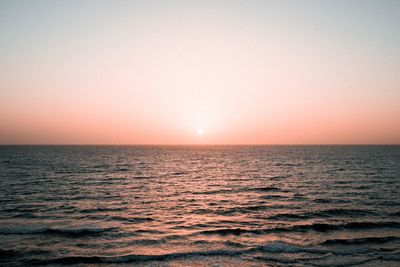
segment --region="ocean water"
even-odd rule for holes
[[[213,266],[400,266],[400,146],[1,146],[0,153],[0,266],[45,265],[55,266],[61,265]]]

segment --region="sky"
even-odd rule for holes
[[[152,1],[76,1],[2,0],[0,4],[0,144],[400,144],[400,1],[337,0],[279,1],[232,0],[228,1]]]

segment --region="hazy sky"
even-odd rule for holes
[[[148,1],[26,1],[2,0],[0,4],[0,143],[52,143],[195,144],[218,144],[381,143],[400,143],[400,1],[351,1],[347,0],[323,1]],[[204,131],[203,135],[197,134],[200,129]]]

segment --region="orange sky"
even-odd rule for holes
[[[108,1],[24,2],[4,1],[0,6],[0,143],[5,144],[319,144],[400,143],[400,19],[400,3],[395,1],[320,1],[245,1],[241,2],[223,1],[172,1],[136,2]],[[205,132],[202,136],[197,133],[200,128]]]

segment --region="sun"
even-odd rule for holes
[[[198,129],[197,132],[198,135],[200,136],[204,135],[204,130],[202,129]]]

